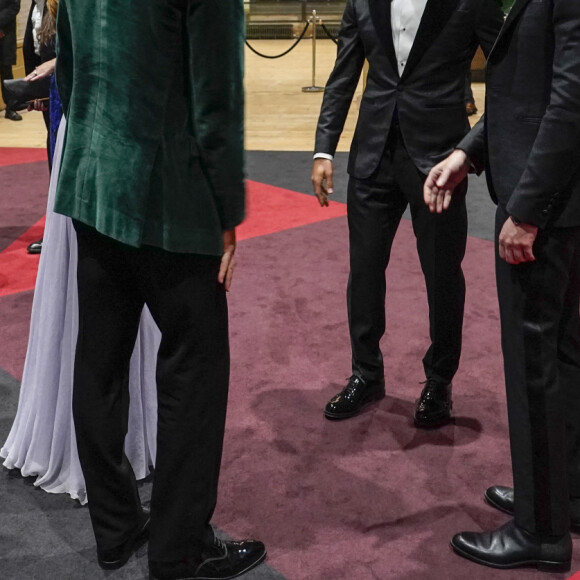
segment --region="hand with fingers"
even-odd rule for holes
[[[533,253],[533,245],[536,239],[538,231],[537,227],[532,225],[514,221],[511,217],[506,220],[499,235],[499,254],[501,258],[510,264],[516,265],[522,263],[535,261],[535,257]]]
[[[33,101],[31,101],[27,108],[28,111],[46,111],[49,109],[48,108],[45,101],[41,99],[36,99]]]
[[[223,251],[218,278],[218,282],[225,285],[225,290],[229,292],[230,290],[235,264],[234,256],[236,249],[236,229],[226,230],[223,234]]]
[[[321,207],[328,207],[329,203],[328,196],[334,193],[333,184],[333,162],[328,159],[319,158],[314,160],[311,178],[314,192],[319,202]]]
[[[449,208],[454,190],[466,177],[469,171],[470,165],[469,159],[464,151],[456,149],[444,160],[432,168],[428,175],[424,184],[424,200],[432,213],[441,213]]]
[[[56,62],[56,57],[39,65],[29,74],[24,78],[24,80],[33,82],[45,77],[52,75],[54,73]]]

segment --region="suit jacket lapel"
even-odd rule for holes
[[[459,0],[428,0],[406,65],[404,70],[403,77],[407,77],[413,67],[418,63],[424,54],[436,39],[448,21],[451,14],[455,9]]]
[[[496,46],[500,43],[506,32],[513,24],[521,13],[530,0],[516,0],[511,9],[497,38],[493,48],[488,57],[488,60],[492,55]]]
[[[398,69],[396,56],[393,41],[391,23],[391,4],[390,0],[369,0],[369,8],[372,20],[377,34],[386,51],[395,72],[398,76]]]

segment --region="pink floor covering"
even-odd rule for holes
[[[348,271],[346,218],[338,217],[240,241],[237,272],[230,298],[232,378],[220,496],[214,522],[231,535],[250,534],[265,540],[269,549],[268,563],[291,580],[401,580],[565,578],[580,569],[580,542],[575,538],[576,553],[571,574],[545,575],[532,570],[500,571],[477,566],[452,554],[447,544],[456,531],[485,529],[500,525],[508,518],[483,504],[482,493],[487,485],[511,482],[497,308],[493,274],[493,252],[490,242],[470,238],[466,260],[467,296],[462,364],[454,382],[455,423],[437,431],[419,431],[412,426],[413,405],[424,380],[421,363],[428,335],[425,291],[409,222],[401,223],[388,272],[387,335],[382,343],[386,366],[387,399],[355,419],[343,422],[324,421],[321,411],[328,398],[343,387],[351,369],[345,305],[345,289]],[[32,291],[0,297],[0,326],[2,330],[1,368],[18,377],[23,361]],[[32,211],[29,226],[43,217]]]

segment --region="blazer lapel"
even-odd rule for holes
[[[455,9],[459,0],[428,0],[408,59],[404,70],[403,77],[407,76],[413,68],[421,59],[424,54],[433,43],[444,27]]]
[[[369,0],[369,9],[374,26],[381,43],[384,47],[395,72],[398,77],[398,69],[396,56],[393,41],[391,22],[391,0]]]
[[[507,16],[503,26],[499,33],[493,48],[488,56],[488,60],[492,56],[495,49],[501,41],[501,40],[505,35],[506,31],[511,27],[527,4],[531,1],[529,0],[516,0]]]

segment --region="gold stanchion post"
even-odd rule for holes
[[[312,25],[312,86],[302,87],[302,92],[315,93],[324,91],[324,87],[318,86],[316,84],[316,53],[317,31],[317,25],[320,20],[317,14],[316,10],[312,10],[312,15],[309,19],[309,21]]]

